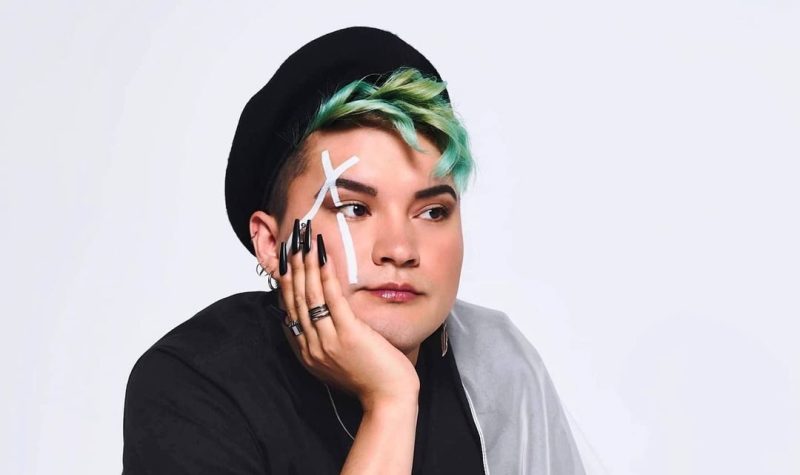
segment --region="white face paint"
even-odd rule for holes
[[[337,207],[341,205],[337,188],[335,184],[337,179],[348,169],[354,165],[360,160],[355,154],[338,167],[333,169],[328,150],[321,151],[321,161],[324,174],[326,178],[312,207],[303,217],[299,222],[304,223],[315,217],[327,193],[330,192],[333,202]],[[349,283],[353,284],[357,283],[357,264],[353,242],[345,217],[341,212],[337,212],[337,220],[345,252]],[[292,235],[291,232],[286,242],[291,242]]]

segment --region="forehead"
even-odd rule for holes
[[[432,175],[441,154],[434,143],[421,134],[417,134],[418,144],[424,151],[414,150],[395,132],[369,127],[359,127],[354,129],[331,131],[317,131],[309,137],[306,150],[308,159],[304,174],[311,181],[322,182],[325,178],[321,158],[322,152],[327,150],[334,170],[353,156],[358,156],[358,163],[344,171],[342,177],[371,184],[377,188],[391,188],[413,192],[418,188],[438,184],[452,184],[452,177],[437,178]]]

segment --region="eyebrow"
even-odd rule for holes
[[[366,194],[373,197],[377,196],[378,192],[374,187],[367,185],[363,183],[345,178],[337,178],[335,185],[338,188],[343,188],[354,192]],[[315,199],[323,189],[321,188],[319,189],[315,195]]]
[[[424,199],[428,198],[442,194],[450,194],[458,202],[458,197],[456,191],[450,185],[442,184],[428,188],[415,192],[415,199]]]
[[[344,178],[338,178],[335,183],[335,187],[346,189],[358,193],[362,193],[373,197],[377,196],[378,192],[376,188],[357,181]],[[455,190],[450,185],[442,184],[416,191],[413,197],[417,200],[429,198],[442,194],[450,194],[458,202],[458,196]],[[314,196],[317,197],[322,189],[321,187]]]

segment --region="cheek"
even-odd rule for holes
[[[347,222],[348,232],[352,241],[356,264],[358,280],[358,284],[350,284],[349,279],[347,261],[347,255],[345,249],[344,239],[335,214],[331,213],[322,220],[318,228],[324,227],[324,236],[327,253],[332,256],[336,263],[336,272],[344,293],[348,294],[348,287],[363,283],[363,278],[370,269],[372,258],[371,253],[374,242],[374,236],[371,229],[362,223]]]
[[[463,258],[463,241],[460,233],[437,233],[429,236],[420,250],[421,258],[421,266],[426,274],[438,285],[450,292],[454,292],[459,283]]]

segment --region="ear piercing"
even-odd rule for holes
[[[268,271],[262,266],[260,262],[258,262],[256,268],[257,274],[260,276],[267,275],[268,286],[271,291],[275,290],[279,288],[279,282],[272,276],[272,272]]]

